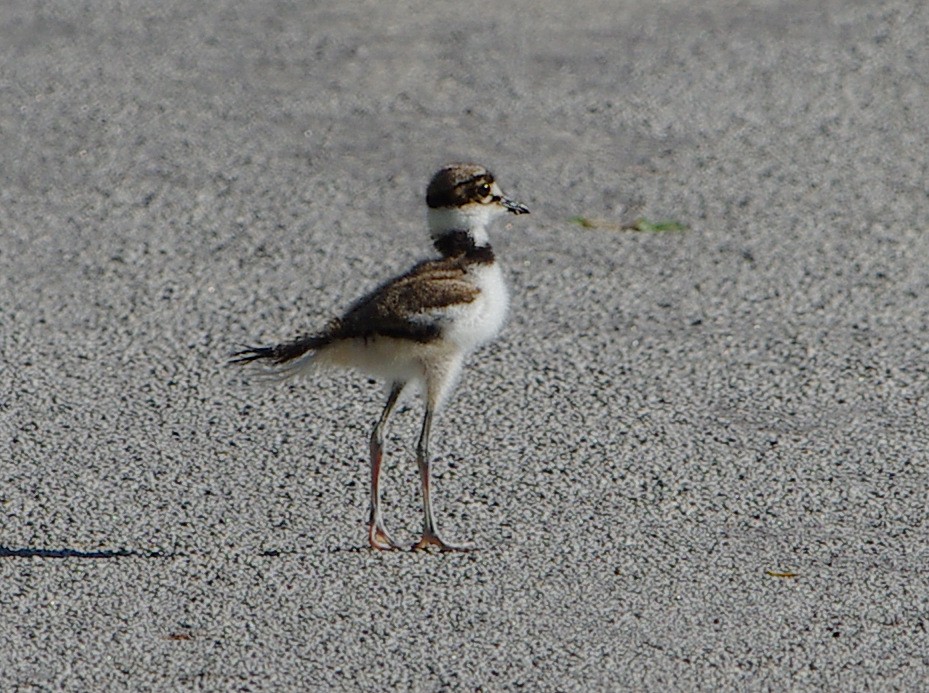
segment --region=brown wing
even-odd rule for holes
[[[466,271],[459,261],[452,259],[441,259],[420,263],[405,274],[388,282],[361,299],[351,306],[342,318],[334,321],[329,330],[333,338],[370,337],[378,335],[428,342],[440,336],[445,312],[443,308],[473,301],[481,291],[466,278]]]

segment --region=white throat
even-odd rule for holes
[[[435,240],[451,231],[467,231],[477,247],[487,246],[490,244],[487,226],[498,215],[498,210],[486,205],[470,204],[460,207],[428,208],[427,219],[431,237]]]

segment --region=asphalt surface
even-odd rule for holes
[[[917,2],[636,1],[413,3],[42,3],[19,0],[0,8],[0,657],[4,690],[303,690],[914,689],[929,686],[928,466],[929,178],[929,9]],[[475,354],[435,431],[437,521],[450,539],[475,542],[470,554],[375,553],[366,548],[367,434],[383,400],[381,387],[351,373],[273,389],[245,382],[222,364],[237,342],[273,342],[321,324],[358,295],[427,254],[422,194],[433,169],[455,159],[483,162],[532,213],[494,231],[514,298],[508,328],[496,343]],[[420,409],[411,402],[390,434],[385,493],[387,527],[412,544],[421,515],[413,450]],[[624,231],[638,217],[679,222],[687,231]]]

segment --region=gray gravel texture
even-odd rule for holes
[[[0,608],[0,658],[5,690],[309,690],[912,689],[929,686],[929,509],[927,505],[929,255],[929,11],[924,3],[857,1],[533,1],[448,3],[16,2],[0,8]],[[503,337],[473,357],[435,435],[438,522],[450,538],[478,544],[472,554],[375,553],[366,548],[367,433],[383,401],[383,388],[351,373],[271,389],[247,383],[222,364],[236,343],[277,341],[321,324],[362,292],[426,254],[422,191],[436,166],[461,159],[482,162],[534,213],[496,228],[495,243],[513,291],[511,318]],[[421,410],[414,401],[399,415],[389,441],[385,496],[387,526],[412,544],[421,518],[413,447]],[[686,223],[685,232],[627,232],[617,227],[640,216]]]

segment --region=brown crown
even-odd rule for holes
[[[459,207],[482,198],[481,187],[486,184],[491,184],[495,181],[493,175],[482,166],[475,164],[453,164],[440,169],[433,177],[427,189],[426,200],[429,208]]]

